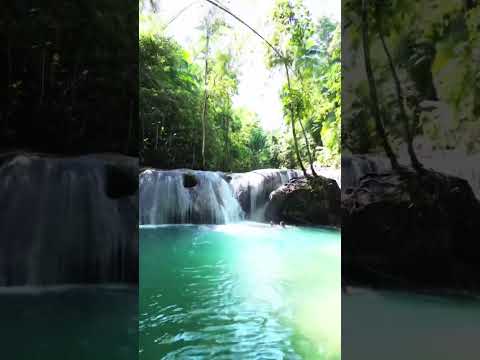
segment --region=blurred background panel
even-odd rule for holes
[[[17,359],[131,359],[137,356],[138,298],[138,81],[138,2],[102,0],[93,2],[75,1],[8,1],[3,4],[0,19],[0,38],[4,45],[0,50],[0,232],[0,307],[2,348],[1,357]]]
[[[480,74],[480,4],[476,1],[345,1],[342,6],[342,275],[344,286],[342,301],[342,354],[344,359],[405,359],[474,359],[478,357],[475,334],[479,333],[480,303],[479,298],[480,282],[478,226],[480,215],[480,90],[478,81]]]

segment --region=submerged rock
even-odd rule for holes
[[[385,287],[428,288],[480,288],[480,242],[478,238],[478,222],[480,218],[480,205],[467,181],[457,177],[433,171],[425,171],[420,174],[407,170],[400,173],[391,171],[380,174],[368,174],[361,179],[358,185],[343,196],[342,203],[343,214],[342,241],[342,272],[349,281]]]
[[[266,219],[269,221],[278,222],[283,221],[290,224],[305,225],[317,225],[340,226],[341,222],[340,199],[340,188],[335,180],[319,176],[320,177],[303,177],[293,179],[285,185],[272,192],[266,208]]]

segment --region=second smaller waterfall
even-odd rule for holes
[[[281,186],[289,182],[292,178],[302,176],[301,172],[296,170],[261,169],[245,173],[238,173],[232,174],[232,183],[235,195],[249,219],[259,221],[263,221],[265,207],[269,199],[271,192],[277,189]]]

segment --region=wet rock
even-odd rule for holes
[[[287,224],[340,226],[341,222],[340,189],[335,180],[319,176],[320,177],[307,177],[295,178],[283,186],[272,192],[266,210],[266,219],[277,223],[283,221]]]
[[[184,173],[183,176],[183,186],[186,188],[191,188],[195,187],[198,183],[198,182],[194,174],[192,173]]]
[[[343,219],[342,236],[342,273],[351,281],[374,286],[416,288],[480,288],[480,264],[478,260],[480,251],[480,242],[478,238],[478,222],[480,218],[480,205],[467,181],[460,178],[433,171],[425,171],[419,174],[409,170],[400,172],[386,172],[382,174],[368,174],[361,179],[359,185],[343,195],[342,203]]]
[[[106,164],[105,167],[106,174],[105,185],[105,191],[108,197],[114,199],[130,196],[134,195],[138,190],[138,176],[127,168],[111,164]]]

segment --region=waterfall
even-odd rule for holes
[[[270,193],[285,184],[293,178],[304,175],[299,171],[295,170],[262,169],[244,173],[231,174],[232,179],[231,182],[234,190],[235,196],[239,201],[248,218],[254,220],[259,221],[263,221],[264,212]]]
[[[114,282],[137,281],[138,234],[136,214],[138,202],[136,194],[111,197],[109,189],[119,179],[110,179],[108,168],[113,164],[106,156],[95,155],[67,158],[29,154],[18,154],[2,157],[0,167],[0,227],[1,231],[0,246],[0,286]],[[124,157],[114,161],[123,162],[125,158],[132,163],[132,170],[135,174],[135,159]]]
[[[196,171],[186,169],[165,171],[149,169],[140,174],[140,224],[170,224],[183,223],[216,224],[229,223],[239,221],[243,218],[243,211],[234,195],[232,187],[228,182],[229,178],[220,172]]]
[[[454,176],[462,178],[468,181],[477,198],[480,199],[480,154],[471,155],[467,155],[459,151],[451,150],[446,151],[439,151],[431,153],[418,154],[419,159],[425,167]],[[391,170],[390,162],[383,156],[363,154],[365,155],[342,155],[342,182],[344,185],[344,189],[357,185],[361,177],[369,173],[379,173]],[[409,157],[402,153],[399,158],[399,162],[404,165],[409,165]]]
[[[341,177],[342,189],[347,189],[358,185],[361,177],[371,173],[381,173],[387,171],[390,167],[387,159],[376,155],[356,155],[352,156],[346,155],[342,155],[341,163],[342,161],[342,173]]]
[[[185,169],[173,170],[158,170],[148,169],[140,174],[140,224],[175,224],[180,223],[219,224],[236,222],[246,218],[259,221],[263,221],[263,212],[268,201],[270,193],[293,178],[302,175],[299,171],[289,170],[263,169],[245,173],[226,174],[221,172],[199,171]]]
[[[264,221],[264,213],[271,193],[294,178],[303,176],[302,171],[292,170],[262,169],[244,173],[236,173],[228,174],[220,172],[198,171],[186,169],[166,170],[147,169],[140,174],[139,191],[140,210],[139,219],[141,225],[158,224],[220,224],[236,222],[246,219],[257,221]],[[335,169],[323,168],[321,174],[329,177],[334,175],[339,183],[340,171]]]

